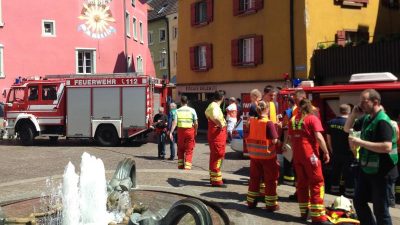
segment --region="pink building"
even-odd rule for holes
[[[67,0],[58,1],[52,0],[31,1],[23,0],[0,0],[0,91],[10,86],[20,76],[24,77],[41,76],[52,74],[76,74],[137,72],[154,76],[155,72],[148,45],[147,34],[147,0]]]

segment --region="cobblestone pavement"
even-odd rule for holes
[[[60,181],[66,165],[70,161],[79,169],[80,157],[84,151],[104,160],[107,178],[111,176],[116,167],[118,162],[127,157],[132,157],[136,161],[138,189],[166,191],[200,197],[207,200],[219,203],[228,214],[233,224],[266,224],[271,221],[275,224],[305,224],[298,220],[299,213],[297,203],[289,201],[288,196],[294,192],[294,187],[283,185],[278,186],[278,192],[281,209],[275,213],[266,213],[261,204],[257,209],[249,210],[245,203],[247,189],[249,160],[243,159],[239,153],[233,151],[227,146],[226,160],[223,165],[223,176],[229,188],[212,188],[209,184],[208,167],[209,149],[203,138],[199,138],[195,150],[193,166],[192,171],[185,171],[177,170],[177,161],[161,160],[157,159],[157,145],[150,143],[137,147],[133,147],[126,145],[119,147],[99,147],[88,141],[74,140],[60,140],[57,145],[50,145],[47,140],[39,140],[37,146],[27,147],[20,146],[13,141],[0,141],[0,203],[40,196],[45,186],[46,177],[52,176],[56,181]],[[400,224],[400,208],[390,209],[394,224]],[[326,195],[326,205],[330,204],[336,196]],[[167,146],[167,157],[169,157],[169,146]]]

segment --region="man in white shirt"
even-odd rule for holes
[[[237,108],[236,99],[233,97],[232,96],[229,100],[229,105],[226,109],[227,115],[226,117],[227,125],[228,141],[230,142],[232,139],[232,132],[237,122]]]

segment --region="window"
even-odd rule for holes
[[[369,41],[369,32],[365,31],[349,30],[341,30],[337,32],[336,37],[336,42],[338,45],[345,46],[350,46],[357,45],[361,43],[368,43]]]
[[[159,40],[160,44],[161,42],[165,42],[166,40],[166,32],[165,28],[163,28],[159,30]]]
[[[131,4],[134,8],[135,7],[136,1],[135,0],[131,0]]]
[[[256,66],[263,63],[263,40],[262,36],[254,35],[249,35],[251,36],[246,36],[242,38],[233,40],[231,42],[232,52],[231,50],[232,56],[232,66]]]
[[[212,44],[202,44],[190,48],[190,61],[191,69],[194,71],[207,71],[212,68],[213,64],[212,63]]]
[[[130,22],[129,24],[130,19],[130,15],[127,11],[125,14],[125,26],[126,34],[129,38],[131,36],[130,31]]]
[[[137,39],[137,20],[134,16],[133,18],[133,37],[136,41]]]
[[[207,24],[213,21],[213,0],[203,0],[191,4],[191,25],[194,26],[202,25]]]
[[[264,0],[233,0],[233,13],[235,16],[245,14],[255,13],[256,12],[263,8]]]
[[[358,7],[363,7],[367,6],[367,5],[369,2],[369,0],[335,0],[335,2],[343,6]]]
[[[57,100],[57,85],[47,85],[42,87],[42,100]]]
[[[56,35],[55,30],[55,21],[53,20],[42,20],[42,36],[50,37],[54,37]]]
[[[0,27],[4,25],[2,15],[2,0],[0,0]]]
[[[38,86],[29,86],[28,89],[28,100],[31,101],[37,101],[38,99]]]
[[[9,96],[10,96],[8,100],[9,103],[16,102],[20,102],[24,100],[25,93],[25,89],[23,88],[14,88],[10,90],[12,91],[11,92]]]
[[[140,39],[140,43],[144,43],[143,34],[143,23],[141,22],[139,22],[139,31]]]
[[[153,31],[149,31],[148,34],[148,44],[151,45],[153,44]]]
[[[3,47],[4,46],[0,44],[0,78],[4,78],[5,77],[4,68],[3,57],[4,53],[2,52],[4,52]]]
[[[96,72],[96,66],[95,68],[96,62],[95,63],[96,55],[96,50],[94,49],[77,49],[76,52],[76,60],[77,68],[76,72],[79,74],[92,74]]]
[[[399,9],[399,0],[383,0],[382,3],[382,5],[388,8],[393,9]],[[1,17],[0,19],[1,21]],[[1,8],[1,5],[0,7]],[[0,10],[1,12],[1,9]]]
[[[137,65],[136,72],[141,73],[143,73],[143,58],[141,56],[137,56],[136,62],[137,60],[136,65]]]
[[[132,65],[132,57],[130,56],[128,56],[127,59],[128,72],[132,72],[133,71],[132,68],[133,70]]]
[[[166,64],[167,57],[167,53],[165,49],[163,49],[160,54],[160,69],[166,69],[166,65],[167,63]]]
[[[173,34],[172,38],[175,40],[177,38],[178,34],[178,28],[174,26],[172,29],[172,36]]]

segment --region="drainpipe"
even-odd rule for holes
[[[170,41],[169,26],[169,22],[167,16],[165,16],[166,26],[167,24],[166,34],[168,38],[167,45],[167,51],[168,57],[167,55],[168,63],[168,74],[167,76],[169,82],[171,79],[171,64],[170,60],[171,62],[170,53]]]
[[[126,68],[126,72],[127,74],[129,70],[128,66],[129,67],[128,63],[127,59],[128,61],[128,57],[127,40],[127,31],[126,26],[127,28],[127,23],[131,22],[130,21],[126,21],[126,0],[123,0],[123,11],[124,27],[124,46],[125,56]]]
[[[294,24],[294,0],[290,0],[290,45],[291,63],[291,78],[292,80],[296,78],[295,71],[295,49]]]

